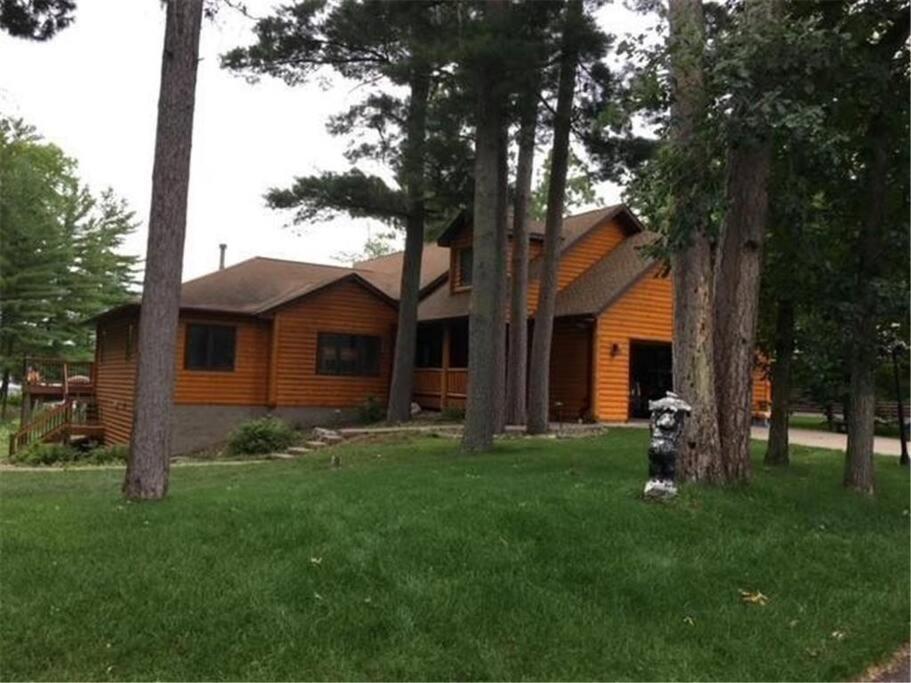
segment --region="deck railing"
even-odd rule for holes
[[[18,431],[9,436],[9,456],[35,443],[54,439],[58,436],[65,440],[74,433],[93,436],[103,436],[103,428],[98,419],[97,403],[69,398],[59,404],[53,405],[36,413],[28,421],[21,425]]]
[[[10,436],[9,451],[10,456],[36,442],[52,437],[56,432],[64,430],[71,420],[73,412],[72,400],[67,400],[61,404],[40,412],[25,424],[15,433]]]
[[[457,405],[462,405],[467,395],[468,372],[467,368],[417,368],[415,372],[413,393],[419,403],[423,403],[434,408],[442,408],[452,405],[453,400]]]
[[[94,363],[90,361],[74,361],[57,358],[39,357],[26,357],[24,364],[24,388],[27,392],[31,389],[59,389],[61,393],[65,395],[71,392],[83,392],[94,387],[95,373]]]

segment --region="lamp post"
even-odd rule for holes
[[[896,340],[892,346],[892,352],[893,368],[896,396],[901,449],[900,462],[902,466],[909,466],[909,458],[903,401],[899,370],[899,354],[906,354],[908,350],[907,344],[900,340]]]

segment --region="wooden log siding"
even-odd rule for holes
[[[242,317],[208,316],[182,313],[178,329],[177,352],[177,372],[174,403],[180,405],[264,405],[268,402],[269,368],[271,341],[270,336],[271,328],[270,321]],[[208,324],[234,327],[236,331],[234,369],[229,371],[189,370],[185,368],[186,337],[188,324]]]
[[[661,266],[654,266],[615,303],[599,316],[595,333],[595,366],[592,370],[592,383],[595,388],[595,412],[597,419],[604,421],[624,421],[629,419],[629,379],[630,345],[631,341],[652,341],[672,343],[673,327],[672,281],[670,277],[658,277]],[[760,367],[753,371],[753,414],[768,410],[771,393],[770,383]],[[618,347],[616,355],[612,355],[614,343]]]
[[[625,239],[626,234],[617,221],[608,221],[578,240],[565,251],[561,256],[558,267],[558,289],[562,290],[589,268],[605,257]],[[537,308],[540,286],[539,279],[529,281],[528,296],[528,315],[533,315]]]
[[[130,335],[130,325],[134,326],[132,336],[136,338],[136,326],[139,319],[132,316],[99,322],[96,331],[97,338],[95,363],[96,373],[96,399],[99,411],[99,418],[104,428],[104,439],[106,443],[128,443],[132,428],[136,365],[135,351],[127,358],[127,346]]]
[[[550,381],[551,420],[560,419],[565,422],[573,422],[588,415],[591,411],[590,399],[591,355],[591,344],[593,325],[570,319],[559,319],[555,322],[551,358]],[[563,404],[558,409],[557,402]]]
[[[276,399],[279,406],[354,407],[372,396],[385,403],[391,373],[392,351],[397,314],[396,308],[357,283],[343,282],[275,311],[279,326],[276,375],[277,381]],[[379,374],[375,376],[346,376],[317,374],[317,335],[321,332],[378,336],[381,340]]]
[[[604,421],[626,421],[629,416],[629,386],[630,340],[672,342],[673,318],[671,279],[667,277],[657,277],[659,266],[649,271],[616,302],[600,315],[597,321],[595,360],[595,412],[597,419]],[[613,353],[613,348],[616,343],[618,352]]]

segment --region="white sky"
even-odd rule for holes
[[[360,251],[368,232],[385,228],[377,221],[342,218],[297,230],[286,228],[290,215],[265,208],[262,195],[269,186],[288,186],[295,176],[348,168],[343,155],[345,141],[326,134],[325,121],[362,97],[355,84],[336,79],[331,90],[312,84],[294,87],[266,77],[254,86],[218,66],[220,53],[252,41],[249,19],[224,7],[214,21],[204,21],[201,40],[184,267],[184,280],[217,268],[219,242],[228,243],[228,264],[257,255],[327,263],[340,251]],[[125,250],[143,256],[146,242],[160,65],[165,13],[159,0],[79,0],[75,23],[45,44],[16,40],[0,32],[0,113],[23,118],[79,162],[80,176],[96,191],[108,186],[129,202],[141,224]],[[601,9],[599,19],[605,29],[616,34],[641,30],[646,20],[615,3]],[[246,0],[251,15],[266,15],[276,0]],[[608,203],[620,200],[617,186],[600,187],[601,198]]]

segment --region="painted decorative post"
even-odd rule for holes
[[[691,406],[672,392],[668,392],[664,398],[654,401],[649,401],[651,438],[648,452],[649,464],[649,479],[645,485],[644,494],[646,498],[663,498],[675,496],[677,492],[675,477],[676,460],[679,448],[679,440],[682,434],[686,416],[692,412]]]

